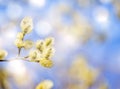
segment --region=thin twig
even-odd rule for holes
[[[19,60],[27,61],[28,62],[32,62],[30,60],[26,60],[26,57],[20,57],[16,58],[12,58],[11,60],[9,59],[0,60],[0,62],[9,62]]]
[[[25,56],[24,58],[29,58],[29,56]]]
[[[21,48],[18,48],[18,56],[20,56]]]
[[[10,60],[0,60],[0,62],[8,62]]]

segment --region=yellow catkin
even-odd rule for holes
[[[41,59],[39,63],[44,67],[49,68],[50,68],[54,65],[53,64],[52,60],[48,60],[43,58],[44,59]]]
[[[22,40],[24,36],[25,35],[21,32],[17,33],[17,39],[18,39]]]
[[[0,52],[0,60],[2,60],[7,56],[7,52],[6,51],[1,49]]]
[[[30,61],[34,61],[37,57],[38,52],[37,54],[38,51],[36,50],[31,50],[29,54],[29,58],[32,60]]]
[[[16,39],[15,42],[15,44],[18,48],[22,48],[23,46],[23,41],[20,39]]]
[[[47,38],[46,37],[44,44],[45,42],[45,46],[49,46],[53,45],[54,41],[55,40],[51,37]]]
[[[36,43],[36,48],[42,52],[43,52],[44,48],[43,44],[43,40],[38,40]]]
[[[28,49],[32,48],[34,43],[32,41],[28,40],[24,41],[23,44],[25,46],[22,46],[26,49]]]
[[[32,19],[31,17],[24,17],[26,18],[22,18],[24,19],[22,20],[20,25],[22,32],[26,34],[26,33],[30,33],[31,32],[33,28],[33,24]]]
[[[53,82],[50,80],[45,80],[43,81],[37,85],[36,89],[52,89],[53,85]]]
[[[54,53],[54,49],[53,48],[50,48],[46,49],[46,50],[43,54],[43,56],[47,59],[51,59],[51,57],[52,57]]]

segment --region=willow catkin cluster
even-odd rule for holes
[[[24,36],[32,31],[33,27],[33,25],[32,18],[30,17],[25,17],[21,22],[20,26],[21,28],[21,32],[18,32],[15,42],[15,45],[19,48],[23,48],[28,49],[32,47],[33,46],[33,42],[30,40],[24,40]]]
[[[84,83],[84,85],[89,87],[89,86],[93,85],[96,80],[97,76],[98,78],[99,72],[99,71],[89,66],[85,58],[80,56],[81,57],[76,58],[76,60],[74,60],[70,69],[70,73],[71,77],[72,77],[79,80],[83,83]]]
[[[35,49],[30,51],[28,57],[29,58],[31,62],[36,62],[41,63],[39,64],[45,67],[49,68],[53,66],[53,64],[52,60],[49,60],[52,58],[54,51],[53,45],[54,41],[55,40],[51,37],[49,37],[44,40],[37,40],[35,44],[35,48],[34,46]],[[32,48],[34,44],[33,41],[29,40],[24,40],[24,36],[32,31],[33,27],[33,25],[31,17],[25,17],[21,22],[20,26],[21,28],[21,32],[18,33],[15,41],[15,44],[18,48],[19,49],[23,48],[28,49]]]
[[[45,80],[43,81],[37,85],[36,89],[52,89],[53,85],[53,82],[50,80]]]
[[[46,38],[45,40],[38,40],[36,43],[35,49],[31,51],[30,50],[29,56],[30,60],[35,62],[39,62],[42,66],[47,67],[49,68],[53,66],[53,64],[52,60],[50,60],[52,57],[54,53],[53,43],[55,43],[53,41],[55,40],[51,37],[48,37],[50,38]]]

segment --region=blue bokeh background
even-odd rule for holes
[[[64,71],[66,71],[68,67],[74,58],[76,56],[81,55],[85,55],[90,64],[96,68],[100,67],[104,67],[101,74],[105,79],[109,85],[109,89],[120,89],[120,5],[120,0],[0,0],[0,48],[6,49],[9,54],[7,58],[10,58],[17,55],[17,49],[14,45],[14,41],[16,37],[17,32],[21,31],[19,25],[22,18],[26,16],[32,16],[34,24],[34,28],[32,33],[27,35],[25,39],[32,39],[34,42],[38,39],[43,39],[51,36],[55,38],[55,48],[56,52],[53,60],[55,65],[52,69],[47,69],[42,67],[38,64],[34,63],[30,63],[22,61],[20,63],[22,64],[17,63],[13,64],[5,63],[0,63],[1,68],[4,68],[11,71],[10,66],[14,72],[19,72],[13,74],[17,75],[20,72],[24,72],[27,77],[29,74],[29,80],[23,84],[18,87],[19,84],[14,83],[13,80],[9,80],[11,85],[12,89],[33,89],[41,81],[45,79],[49,79],[53,80],[54,84],[54,89],[64,89],[64,82],[70,80],[65,79]],[[23,50],[21,55],[27,55],[28,50]],[[19,67],[24,64],[23,68]]]

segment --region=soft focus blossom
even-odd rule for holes
[[[7,52],[4,50],[0,49],[0,60],[2,60],[7,56]]]
[[[53,82],[50,80],[45,80],[43,81],[39,84],[37,85],[36,89],[52,89],[53,85]]]

